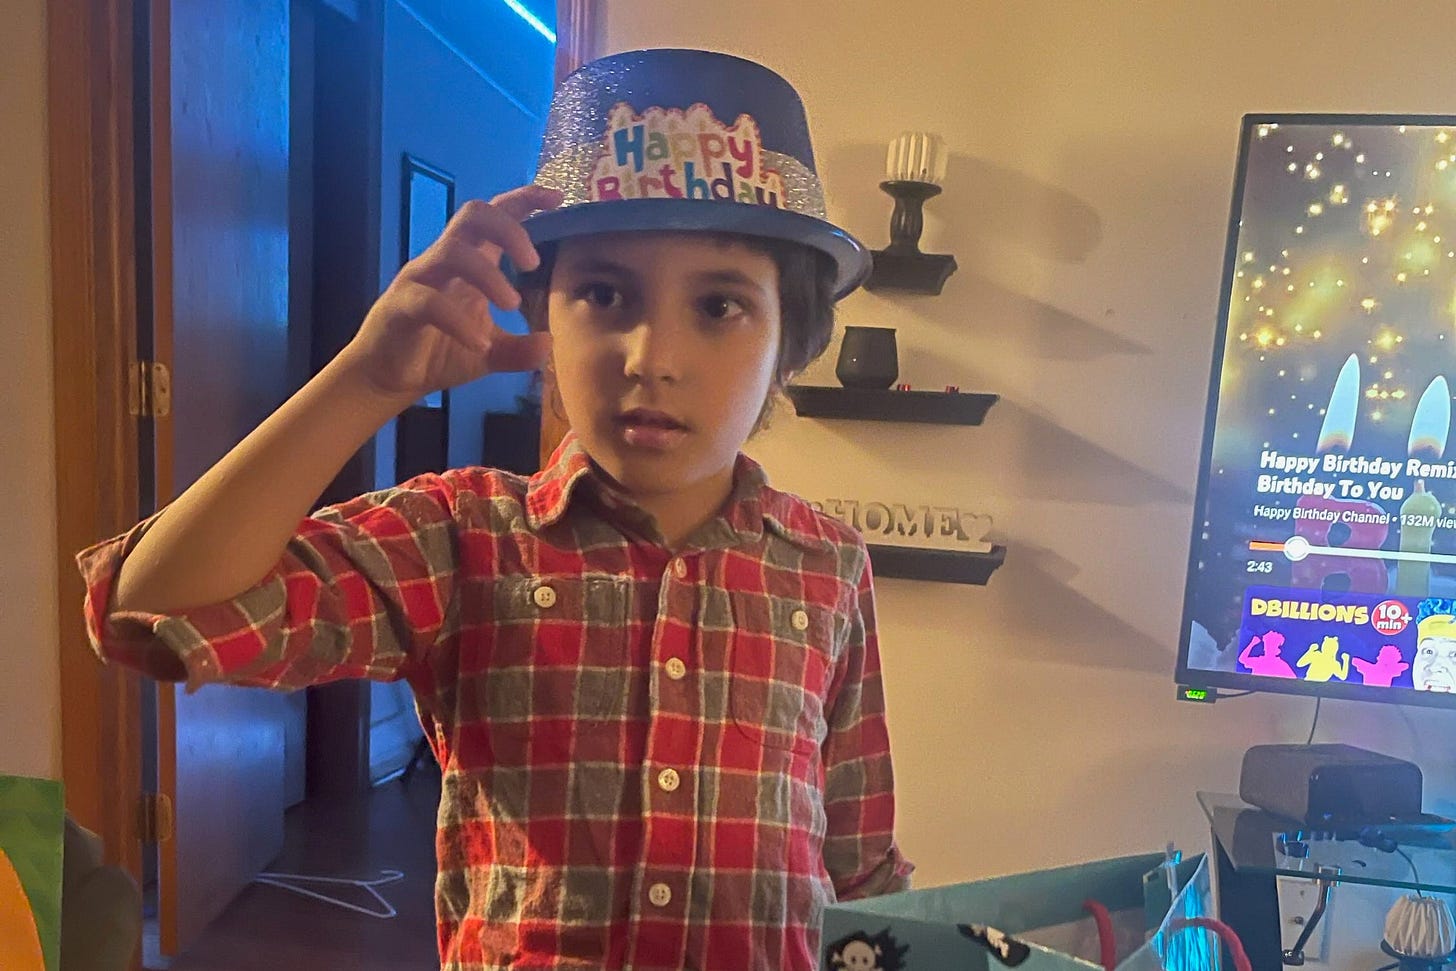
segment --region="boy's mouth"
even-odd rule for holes
[[[651,409],[635,408],[618,415],[616,422],[626,443],[631,446],[657,450],[666,450],[679,443],[686,435],[687,425],[667,413]]]

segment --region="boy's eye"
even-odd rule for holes
[[[721,320],[740,315],[747,312],[743,303],[737,299],[726,295],[718,294],[703,299],[700,305],[704,314],[711,318]]]
[[[622,301],[622,294],[616,287],[604,282],[598,282],[585,285],[581,291],[581,298],[601,309],[609,309],[619,305]]]

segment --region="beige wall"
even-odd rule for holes
[[[1450,3],[1180,2],[1020,0],[1016,3],[738,0],[734,3],[610,0],[605,50],[678,45],[716,48],[761,59],[794,81],[806,100],[833,217],[874,247],[886,243],[890,202],[878,189],[887,141],[904,128],[940,131],[953,153],[944,195],[928,204],[925,250],[955,253],[962,268],[939,298],[861,294],[844,304],[841,322],[898,327],[903,380],[930,390],[949,384],[1004,396],[981,429],[807,421],[786,413],[752,448],[781,486],[814,498],[852,496],[977,507],[993,514],[1009,560],[986,588],[881,580],[881,631],[897,763],[901,838],[923,886],[1122,852],[1156,850],[1170,839],[1195,852],[1209,839],[1194,791],[1236,789],[1240,754],[1252,743],[1305,741],[1313,706],[1307,699],[1263,695],[1206,706],[1175,703],[1172,678],[1197,462],[1240,116],[1248,111],[1453,111],[1456,73],[1449,51],[1456,10]],[[1358,743],[1417,761],[1426,774],[1428,809],[1456,816],[1455,755],[1456,713],[1326,703],[1318,739]],[[808,381],[834,384],[832,347]]]
[[[0,621],[0,774],[60,775],[60,742],[57,647],[52,375],[47,220],[44,0],[7,0],[5,29],[0,34],[0,188],[0,332],[0,489],[6,511],[0,518]]]

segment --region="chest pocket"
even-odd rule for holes
[[[528,731],[538,734],[568,728],[576,721],[617,720],[625,716],[631,675],[627,627],[630,586],[625,577],[589,576],[500,577],[493,585],[490,647],[487,652],[485,675],[478,684],[484,695],[480,707],[492,726],[492,734],[506,735]]]
[[[834,613],[820,606],[754,594],[734,594],[730,600],[735,621],[728,656],[730,710],[736,726],[749,739],[765,747],[807,754],[819,747],[827,731],[823,709],[832,670],[834,626]]]

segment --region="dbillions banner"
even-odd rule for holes
[[[1456,692],[1456,463],[1446,454],[1453,402],[1447,374],[1456,379],[1456,123],[1453,119],[1321,118],[1247,122],[1240,160],[1240,178],[1212,430],[1193,543],[1180,674],[1219,684],[1236,684],[1235,676],[1438,692]]]

